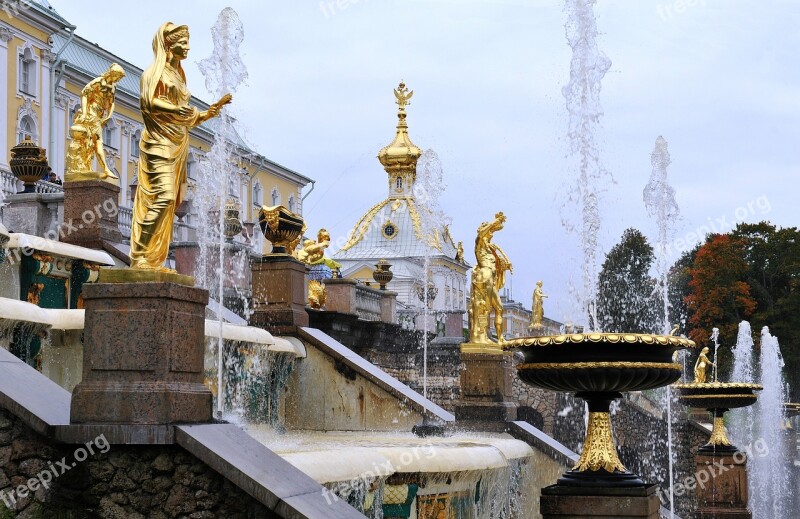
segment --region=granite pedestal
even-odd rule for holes
[[[455,406],[456,421],[461,425],[469,427],[473,423],[477,428],[488,427],[492,430],[505,428],[505,423],[516,420],[517,405],[513,400],[512,388],[513,370],[511,354],[505,353],[466,353],[462,351],[460,355],[463,366],[460,377],[461,387],[461,399]]]
[[[540,511],[543,519],[580,519],[584,518],[603,519],[635,518],[642,519],[659,519],[660,501],[656,492],[657,486],[626,488],[589,488],[554,485],[541,489]]]
[[[746,466],[747,458],[744,452],[738,452],[719,455],[697,454],[695,458],[696,466],[695,478],[697,482],[695,489],[697,500],[697,511],[694,517],[698,519],[752,519],[752,515],[748,508],[748,483]]]
[[[102,272],[99,284],[83,285],[83,295],[86,312],[84,338],[83,378],[72,394],[71,409],[71,424],[144,424],[148,425],[207,422],[212,419],[212,394],[203,383],[204,321],[208,294],[206,290],[168,282],[104,283]]]
[[[250,318],[250,325],[267,330],[276,335],[288,335],[295,334],[298,327],[308,327],[309,319],[306,309],[306,265],[287,254],[269,254],[251,263],[252,281],[252,314]]]
[[[102,250],[104,241],[119,243],[123,241],[118,224],[119,198],[120,187],[111,183],[99,180],[81,180],[64,182],[64,222],[61,241],[80,246]]]

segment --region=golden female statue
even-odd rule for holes
[[[694,372],[694,383],[706,383],[706,373],[708,368],[714,365],[707,356],[709,352],[709,348],[705,346],[702,350],[699,356],[695,365]]]
[[[167,257],[171,239],[175,208],[181,203],[186,181],[190,129],[219,114],[222,107],[233,99],[228,93],[203,112],[188,104],[191,95],[187,87],[181,61],[186,58],[190,49],[188,27],[167,22],[159,28],[153,40],[154,61],[141,77],[140,104],[145,125],[140,142],[140,156],[138,166],[138,187],[134,204],[131,237],[131,268],[175,272],[162,265]]]
[[[541,280],[536,282],[536,287],[533,293],[532,315],[531,328],[543,328],[543,323],[542,325],[544,315],[543,306],[543,299],[549,297],[542,290],[543,283]]]
[[[89,82],[81,92],[81,107],[75,115],[74,123],[70,128],[71,141],[67,150],[65,180],[107,179],[118,180],[118,176],[108,167],[102,137],[102,128],[110,120],[115,108],[116,83],[125,76],[125,72],[118,63],[114,63],[102,75]],[[92,169],[92,161],[96,156],[99,167],[103,170],[102,174],[95,173]]]
[[[498,343],[502,344],[504,331],[503,322],[503,307],[499,292],[504,285],[505,270],[512,271],[512,264],[502,249],[491,241],[495,232],[501,230],[506,219],[502,212],[498,212],[492,222],[484,222],[479,226],[475,244],[475,251],[477,263],[472,273],[470,292],[469,324],[470,328],[470,344],[491,344],[492,342],[488,337],[488,326],[490,313],[493,309],[495,313],[495,328],[497,335]]]

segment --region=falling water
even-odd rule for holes
[[[567,201],[562,209],[565,214],[573,209],[567,205],[578,204],[581,208],[580,232],[583,256],[582,270],[583,278],[583,292],[580,296],[580,307],[585,316],[587,331],[597,327],[597,310],[596,306],[598,235],[600,225],[599,194],[604,179],[611,176],[601,163],[597,134],[600,128],[600,119],[603,113],[600,101],[601,81],[611,65],[611,60],[598,48],[596,19],[593,10],[595,0],[566,0],[567,21],[565,25],[567,41],[572,50],[569,81],[562,89],[569,115],[568,137],[570,154],[576,157],[578,164],[578,172],[575,186],[570,186],[566,194]],[[566,217],[561,222],[569,232],[574,231],[577,226]]]
[[[789,467],[785,464],[792,459],[787,451],[783,428],[786,421],[783,405],[787,400],[787,393],[783,373],[784,363],[777,338],[771,335],[768,328],[764,327],[761,332],[760,355],[759,361],[760,371],[759,383],[764,386],[754,407],[754,414],[757,419],[753,420],[751,442],[762,442],[768,447],[768,454],[762,456],[755,453],[751,459],[750,479],[753,514],[755,518],[776,518],[797,517],[796,510],[791,510],[790,500],[794,493],[790,491],[788,477]]]
[[[421,215],[420,222],[422,234],[427,242],[423,248],[424,252],[423,265],[423,320],[424,324],[423,341],[423,396],[427,399],[428,343],[429,320],[432,306],[428,287],[431,282],[431,256],[434,246],[447,222],[439,201],[445,187],[440,159],[434,150],[429,149],[424,151],[418,162],[417,174],[417,180],[414,186],[414,197],[419,207]]]
[[[660,135],[656,140],[651,156],[652,171],[648,182],[643,191],[643,198],[648,214],[657,221],[658,235],[656,242],[656,270],[658,282],[656,289],[660,296],[662,304],[662,333],[669,334],[672,328],[669,318],[667,247],[675,232],[675,224],[679,214],[679,208],[675,198],[675,191],[668,181],[667,168],[671,162],[667,141]],[[674,488],[673,415],[672,405],[673,401],[672,389],[669,385],[665,392],[667,415],[668,474],[670,493],[670,512],[674,517]]]
[[[212,279],[217,281],[217,297],[220,326],[217,343],[218,395],[223,396],[223,358],[222,319],[224,299],[225,273],[225,193],[229,192],[229,182],[236,177],[233,169],[231,144],[235,135],[232,121],[227,108],[223,108],[215,128],[214,143],[209,154],[202,163],[196,198],[200,221],[201,234],[198,238],[201,258],[198,264],[198,280],[200,285],[210,289]],[[248,75],[239,53],[239,48],[244,36],[243,27],[236,12],[230,8],[224,8],[212,29],[213,55],[197,64],[205,77],[207,89],[218,99],[228,93],[234,93]],[[211,252],[216,247],[218,251],[216,275],[209,276],[208,267]],[[216,206],[217,230],[207,235],[205,230],[214,228],[207,219],[214,206]],[[217,415],[221,416],[224,398],[217,398]],[[215,247],[210,246],[215,237],[216,241]]]
[[[750,323],[742,320],[739,325],[737,339],[733,354],[734,358],[734,363],[731,382],[750,383],[755,382],[755,376],[753,362],[754,343]],[[737,445],[747,445],[756,439],[753,437],[754,407],[750,406],[731,413],[731,433]]]

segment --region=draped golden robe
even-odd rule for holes
[[[161,269],[167,257],[171,240],[175,210],[182,200],[187,179],[187,170],[189,129],[199,124],[199,112],[195,110],[193,116],[185,117],[155,109],[152,100],[142,100],[141,106],[145,126],[140,143],[140,156],[138,164],[138,186],[134,203],[131,236],[131,268]],[[182,75],[170,66],[165,66],[155,88],[154,97],[180,107],[188,105],[190,95]],[[144,90],[142,96],[148,95]]]

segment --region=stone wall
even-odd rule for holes
[[[669,447],[667,443],[668,436],[665,418],[655,416],[632,402],[621,399],[614,421],[616,438],[621,459],[628,469],[638,474],[648,483],[659,483],[663,505],[669,508]],[[695,454],[698,448],[708,442],[709,433],[689,420],[685,413],[679,406],[675,406],[673,420],[673,454],[675,462],[673,468],[673,481],[675,486],[685,481],[695,473]],[[695,499],[694,490],[675,493],[675,513],[682,517],[691,517],[695,507]]]
[[[397,324],[372,321],[359,320],[356,316],[337,312],[309,310],[310,326],[321,330],[396,379],[421,394],[423,393],[423,339],[422,332],[414,330],[406,330]],[[428,398],[451,413],[460,397],[460,375],[461,363],[459,355],[459,348],[462,338],[438,337],[429,334],[428,359]]]
[[[94,441],[91,449],[79,446],[56,444],[31,430],[20,419],[0,408],[0,518],[15,517],[30,519],[89,518],[112,519],[175,518],[188,519],[277,518],[271,511],[179,446],[134,446],[108,445],[102,437]],[[31,479],[52,471],[60,475],[44,488],[41,483],[29,484]],[[78,448],[89,456],[85,461],[79,462]],[[19,487],[29,485],[33,492],[19,492]],[[40,481],[50,479],[45,475]]]

